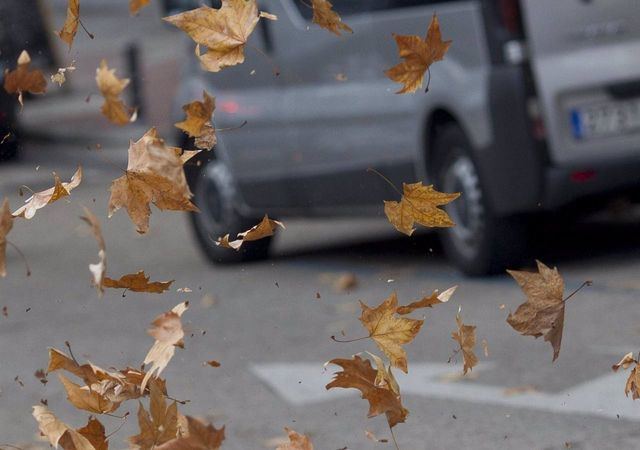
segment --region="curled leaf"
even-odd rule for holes
[[[58,36],[71,48],[78,29],[80,17],[80,7],[79,0],[68,0],[66,19],[62,29],[57,32]]]
[[[270,236],[274,235],[277,227],[285,228],[284,224],[278,221],[270,219],[266,214],[260,223],[248,230],[240,233],[238,233],[236,240],[232,241],[229,240],[229,234],[219,238],[215,243],[219,246],[236,250],[237,251],[246,242],[258,240]]]
[[[640,398],[640,371],[638,365],[638,360],[634,359],[632,351],[623,357],[618,363],[612,366],[612,371],[617,372],[621,367],[624,371],[632,365],[634,365],[625,384],[625,395],[628,396],[631,392],[633,400]]]
[[[322,27],[339,36],[341,35],[341,32],[346,32],[353,33],[353,30],[341,20],[340,16],[333,10],[333,5],[327,0],[312,0],[311,5],[313,9],[313,13],[312,22]]]
[[[97,450],[87,438],[77,431],[58,419],[46,406],[34,405],[32,414],[38,423],[40,431],[47,439],[52,447],[56,448],[59,446],[64,450]]]
[[[69,196],[72,190],[79,186],[82,180],[82,168],[79,166],[69,182],[61,182],[59,177],[54,172],[54,186],[44,191],[35,193],[25,201],[25,205],[13,212],[13,217],[22,217],[26,219],[30,219],[34,217],[36,211],[64,197]]]
[[[146,275],[144,271],[140,271],[136,273],[124,275],[119,279],[115,280],[108,277],[105,277],[103,285],[107,288],[113,288],[126,289],[135,292],[158,293],[162,293],[169,289],[174,280],[160,282],[160,281],[149,282],[150,277]]]
[[[476,326],[464,324],[459,311],[456,317],[456,322],[458,330],[452,333],[452,337],[459,345],[459,350],[463,356],[463,374],[465,374],[475,366],[477,365],[478,359],[473,351],[476,344],[476,339],[475,332]]]
[[[419,300],[411,303],[409,305],[401,306],[397,308],[397,313],[403,315],[409,314],[417,309],[426,307],[430,308],[435,305],[448,302],[451,297],[457,288],[457,286],[454,286],[440,293],[436,289],[430,296],[426,296]]]
[[[122,126],[131,122],[134,117],[132,110],[120,99],[123,90],[129,85],[130,79],[119,79],[115,74],[115,69],[108,69],[107,61],[103,59],[96,71],[96,83],[104,99],[101,109],[102,114],[110,121],[115,124]]]

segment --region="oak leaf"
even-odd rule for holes
[[[401,306],[397,308],[397,313],[403,315],[409,314],[417,309],[424,308],[430,308],[435,305],[448,302],[451,297],[456,290],[458,286],[454,286],[440,293],[436,289],[430,296],[426,296],[419,300],[411,303],[409,305]]]
[[[80,185],[82,178],[82,168],[79,166],[69,182],[61,182],[59,177],[54,172],[54,186],[46,190],[35,193],[25,201],[25,205],[13,212],[13,217],[22,217],[26,219],[30,219],[34,217],[36,211],[64,197],[69,196],[71,191]]]
[[[284,427],[290,442],[279,445],[275,450],[314,450],[313,444],[310,439],[307,435],[302,435],[291,429]]]
[[[8,199],[5,198],[0,211],[0,277],[6,277],[6,249],[7,241],[6,237],[13,227],[13,221],[14,217],[11,213]]]
[[[129,441],[133,446],[142,450],[150,450],[156,448],[165,443],[175,439],[178,433],[178,413],[176,400],[167,406],[165,397],[160,388],[153,380],[150,384],[150,398],[149,413],[140,402],[139,404],[138,415],[138,422],[140,430],[139,434],[129,438]]]
[[[18,101],[23,106],[23,93],[26,92],[33,94],[42,94],[46,92],[47,82],[43,74],[40,70],[29,70],[31,59],[27,51],[23,50],[19,56],[16,69],[12,71],[5,69],[4,78],[4,89],[10,94],[18,94]]]
[[[89,441],[96,450],[108,450],[108,441],[105,433],[105,429],[101,422],[97,419],[93,417],[90,417],[86,426],[76,430]]]
[[[391,224],[399,231],[410,236],[415,231],[414,224],[416,223],[428,227],[453,227],[455,224],[444,210],[437,208],[451,202],[459,197],[461,193],[444,193],[436,191],[432,185],[427,186],[423,186],[421,182],[408,184],[403,183],[403,194],[400,202],[392,201],[384,201],[384,210],[387,217]]]
[[[625,384],[625,395],[628,396],[631,392],[633,400],[640,398],[640,371],[638,365],[638,360],[634,359],[632,351],[623,357],[620,361],[612,366],[612,371],[617,372],[621,367],[624,371],[632,365],[634,365]]]
[[[312,0],[313,15],[312,22],[322,27],[339,36],[345,31],[353,34],[353,30],[341,20],[340,16],[332,9],[333,5],[327,0]]]
[[[109,288],[117,288],[126,289],[135,292],[158,293],[162,293],[169,289],[174,280],[160,282],[160,281],[149,282],[150,277],[146,275],[144,271],[140,271],[134,274],[128,274],[121,277],[117,280],[105,277],[104,282],[104,287]]]
[[[206,424],[190,416],[184,417],[186,424],[186,432],[180,436],[159,446],[155,446],[155,450],[219,450],[225,438],[225,429],[224,425],[221,429],[217,429],[211,424]]]
[[[115,124],[122,126],[131,122],[134,118],[133,111],[120,98],[123,90],[129,85],[130,79],[119,79],[115,74],[115,69],[108,69],[107,61],[103,59],[96,71],[96,83],[104,99],[101,109],[102,114],[110,121]]]
[[[215,108],[215,99],[209,95],[206,91],[203,91],[203,101],[194,101],[183,106],[183,110],[187,116],[185,120],[174,125],[182,130],[190,137],[195,138],[196,147],[208,150],[214,147],[217,142],[214,128],[211,122],[213,113]]]
[[[38,423],[39,429],[42,435],[46,437],[51,445],[56,449],[59,445],[64,450],[99,450],[94,447],[89,439],[60,420],[45,406],[37,405],[33,407],[33,416]]]
[[[377,372],[371,365],[369,359],[364,359],[355,354],[352,359],[333,359],[327,363],[338,365],[343,371],[334,373],[334,378],[330,383],[326,385],[326,389],[337,388],[354,388],[360,390],[363,398],[369,402],[370,408],[368,413],[368,417],[373,417],[381,414],[385,414],[390,428],[405,421],[409,411],[402,406],[400,395],[394,392],[387,386],[382,387],[376,385]]]
[[[157,378],[170,361],[174,354],[176,346],[184,347],[183,341],[184,333],[180,319],[182,315],[188,308],[188,302],[184,302],[177,305],[171,310],[161,314],[154,319],[151,328],[148,329],[148,334],[156,340],[144,359],[144,364],[151,364],[151,367],[146,374],[141,384],[141,391],[144,391],[146,384],[154,373]]]
[[[250,229],[246,231],[239,233],[234,241],[229,241],[229,234],[218,238],[215,244],[225,248],[230,248],[238,251],[244,243],[261,239],[275,234],[277,227],[285,228],[284,224],[278,221],[270,219],[266,214],[261,222]]]
[[[178,153],[178,149],[168,146],[157,135],[156,128],[151,128],[145,135],[136,142],[131,141],[128,153],[128,165],[125,175],[113,181],[111,185],[111,196],[109,202],[109,218],[121,207],[125,207],[138,232],[142,234],[148,231],[151,211],[150,203],[155,204],[160,210],[199,211],[190,200],[192,194],[188,186],[184,171],[183,162]]]
[[[468,325],[463,323],[459,310],[456,316],[457,331],[452,332],[452,337],[459,345],[459,352],[461,352],[463,357],[463,374],[467,374],[468,371],[473,369],[473,367],[477,365],[478,359],[473,351],[476,344],[476,338],[475,334],[476,326]]]
[[[98,244],[99,251],[98,253],[99,259],[98,263],[93,264],[89,264],[89,269],[92,275],[92,284],[96,287],[97,291],[100,296],[103,294],[104,290],[103,282],[105,277],[106,269],[106,245],[102,233],[101,226],[97,218],[88,208],[84,207],[84,215],[80,218],[85,221],[91,228],[93,234]]]
[[[244,63],[244,48],[260,17],[274,19],[268,15],[259,14],[256,0],[222,0],[221,8],[217,9],[205,6],[164,18],[168,22],[179,28],[189,35],[196,43],[196,55],[199,59],[203,68],[208,71],[217,72],[226,67]],[[208,47],[205,53],[200,52],[200,45]]]
[[[404,60],[384,73],[395,82],[403,84],[403,87],[396,93],[412,93],[419,89],[422,85],[425,73],[433,63],[443,60],[452,42],[453,41],[442,41],[439,21],[436,15],[434,14],[428,29],[427,34],[424,40],[420,37],[415,35],[393,35],[397,44],[400,58]]]
[[[80,17],[80,7],[79,0],[68,0],[65,22],[61,30],[57,32],[57,35],[71,48],[78,29]]]
[[[541,262],[537,260],[538,273],[510,270],[506,271],[516,280],[528,299],[518,307],[515,313],[509,313],[507,321],[516,331],[523,335],[538,337],[544,336],[544,340],[550,343],[554,351],[553,362],[558,358],[561,346],[564,322],[565,303],[563,299],[564,285],[563,279],[556,268],[551,269]]]
[[[130,0],[129,3],[129,7],[130,13],[131,15],[135,15],[139,13],[139,11],[150,3],[150,0]]]

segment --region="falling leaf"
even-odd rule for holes
[[[208,361],[205,364],[215,368],[220,367],[221,365],[218,361],[212,360]]]
[[[314,450],[313,444],[310,439],[307,435],[302,435],[291,429],[285,427],[285,430],[288,435],[289,441],[290,442],[279,445],[275,450]]]
[[[403,306],[398,307],[397,312],[398,314],[405,315],[410,313],[420,308],[430,308],[435,305],[448,302],[451,297],[456,290],[458,285],[456,285],[440,293],[436,290],[429,296],[425,296],[420,300],[413,302],[409,305]]]
[[[163,19],[179,28],[189,35],[196,43],[196,55],[199,59],[203,68],[208,71],[217,72],[226,67],[244,63],[244,48],[259,19],[258,7],[255,0],[222,0],[221,7],[217,9],[205,6],[165,18]],[[200,45],[208,47],[204,54],[200,52]]]
[[[631,392],[633,400],[640,398],[640,371],[638,367],[638,361],[633,357],[633,353],[631,352],[625,355],[618,363],[612,366],[612,371],[617,372],[621,367],[624,371],[632,365],[634,366],[630,373],[625,386],[625,395],[628,396]]]
[[[219,246],[236,250],[237,251],[246,242],[258,240],[275,234],[275,231],[278,226],[285,229],[285,225],[278,221],[270,219],[266,214],[260,223],[248,230],[237,234],[236,240],[230,242],[228,234],[222,237],[219,237],[215,243]]]
[[[476,344],[476,339],[475,332],[476,326],[467,325],[463,323],[459,309],[456,319],[458,330],[452,333],[452,338],[458,343],[460,347],[458,351],[462,352],[463,358],[463,374],[465,374],[475,366],[477,365],[478,360],[474,352],[474,348]]]
[[[96,71],[96,82],[101,93],[105,100],[101,108],[102,114],[110,121],[115,124],[122,126],[131,122],[133,117],[132,111],[120,98],[123,91],[129,83],[130,79],[119,79],[115,74],[115,69],[109,69],[106,60],[103,59]]]
[[[26,219],[30,219],[34,217],[36,211],[64,197],[69,196],[72,190],[79,186],[82,180],[82,168],[79,166],[69,182],[61,182],[59,177],[54,172],[54,186],[46,190],[35,193],[25,201],[25,204],[13,213],[13,217],[22,217]]]
[[[312,22],[322,27],[339,36],[341,35],[341,32],[346,32],[353,33],[353,30],[341,20],[340,16],[332,9],[333,5],[327,0],[312,0],[311,5],[313,9],[313,13]]]
[[[105,396],[93,390],[88,386],[81,386],[73,382],[60,373],[58,376],[65,389],[69,402],[77,408],[96,414],[110,413],[116,410],[121,405],[117,402],[114,402]]]
[[[421,182],[408,184],[403,183],[403,195],[400,202],[392,201],[384,201],[384,210],[388,219],[397,230],[409,236],[415,231],[414,222],[427,227],[453,227],[455,224],[444,210],[437,208],[451,202],[459,197],[461,193],[442,193],[435,190],[432,185],[427,186],[423,186]]]
[[[2,307],[2,315],[6,318],[8,318],[9,314],[8,313],[8,308],[6,305]]]
[[[96,450],[108,450],[108,439],[105,433],[105,429],[101,422],[97,419],[93,417],[90,417],[86,426],[77,430],[79,434],[85,437],[92,445]]]
[[[167,407],[165,396],[155,382],[150,382],[150,400],[149,413],[140,401],[138,415],[138,421],[140,433],[129,438],[129,442],[138,449],[145,450],[158,449],[162,445],[176,438],[178,434],[178,416],[177,403],[174,401]]]
[[[92,444],[90,440],[79,432],[70,427],[55,417],[55,416],[46,406],[34,405],[32,414],[38,423],[39,429],[43,436],[47,438],[51,446],[55,448],[59,446],[64,450],[98,450]]]
[[[176,153],[176,149],[165,145],[164,141],[157,136],[156,128],[151,128],[141,139],[136,142],[131,141],[128,154],[129,158],[127,170],[123,176],[113,181],[111,185],[111,195],[109,203],[109,218],[121,207],[125,207],[138,232],[142,234],[148,231],[151,211],[149,203],[153,203],[161,210],[198,211],[190,200],[192,196],[188,186],[182,161]]]
[[[51,81],[58,84],[61,87],[66,81],[66,73],[68,72],[72,72],[76,70],[75,63],[75,61],[73,61],[70,66],[65,67],[61,68],[58,68],[57,73],[51,75]]]
[[[34,372],[34,376],[43,384],[46,385],[48,382],[47,378],[47,374],[44,369],[39,369]]]
[[[131,15],[135,15],[139,13],[139,11],[150,3],[150,0],[130,0],[129,3],[129,7],[130,13]]]
[[[121,277],[117,280],[105,277],[103,284],[105,288],[111,288],[126,289],[135,292],[158,293],[162,293],[169,289],[174,280],[158,282],[160,281],[149,282],[150,277],[146,275],[144,271],[140,271],[134,274],[128,274]]]
[[[98,244],[99,250],[98,254],[99,258],[99,262],[94,264],[89,264],[89,269],[92,275],[92,284],[96,287],[97,291],[100,296],[103,294],[104,290],[103,282],[105,277],[106,269],[106,245],[102,233],[100,224],[97,218],[88,208],[83,207],[85,215],[80,217],[91,227],[94,236]]]
[[[66,19],[62,29],[57,34],[64,42],[68,44],[70,50],[71,48],[78,29],[80,17],[80,7],[79,0],[68,0]]]
[[[557,269],[551,269],[537,260],[538,273],[510,270],[506,270],[517,282],[527,297],[526,301],[517,308],[516,312],[508,316],[507,321],[516,331],[523,335],[538,337],[544,336],[544,340],[551,344],[554,352],[553,361],[558,358],[561,346],[564,321],[565,304],[563,299],[564,283]]]
[[[188,307],[188,302],[184,302],[177,305],[171,310],[160,315],[155,318],[150,329],[148,330],[148,334],[154,338],[155,342],[147,354],[144,360],[144,364],[152,364],[150,369],[146,374],[142,382],[141,389],[143,391],[150,377],[154,375],[159,376],[173,356],[175,351],[175,346],[183,346],[182,340],[184,335],[180,318]]]
[[[12,71],[5,69],[4,89],[10,94],[18,94],[19,103],[23,106],[23,93],[26,92],[33,94],[42,94],[46,92],[47,82],[43,74],[40,70],[29,70],[31,59],[27,51],[23,50],[18,59],[16,69]]]
[[[177,292],[187,293],[191,293],[192,291],[192,289],[188,287],[183,287],[185,288],[179,288],[178,287]]]
[[[183,106],[183,110],[187,116],[184,121],[176,123],[175,126],[185,132],[189,137],[196,138],[196,147],[208,150],[214,147],[217,142],[215,132],[215,128],[211,125],[212,117],[215,107],[215,99],[209,95],[206,91],[203,91],[203,101],[194,101]]]
[[[346,292],[350,291],[354,289],[358,286],[358,280],[355,274],[351,273],[343,273],[336,278],[333,283],[333,289],[337,292]]]
[[[334,359],[328,362],[342,367],[342,372],[336,372],[332,381],[326,385],[326,389],[337,388],[354,388],[360,390],[363,398],[369,402],[370,408],[368,413],[368,417],[373,417],[384,413],[391,428],[400,423],[404,422],[409,412],[402,406],[400,396],[392,391],[389,386],[381,387],[375,384],[377,375],[377,371],[373,369],[369,360],[364,359],[357,355],[353,355],[353,359]]]
[[[372,432],[369,430],[365,430],[365,437],[370,440],[377,443],[387,443],[388,441],[388,439],[383,439],[376,437],[376,435]]]
[[[420,37],[415,35],[393,35],[396,41],[398,48],[399,56],[403,61],[385,72],[388,77],[395,82],[403,84],[403,87],[396,93],[412,93],[419,89],[422,85],[425,73],[433,63],[443,60],[452,42],[452,41],[442,41],[440,26],[437,16],[434,14],[428,29],[426,37],[424,40]]]
[[[225,426],[218,430],[211,424],[206,424],[190,416],[185,417],[187,424],[186,431],[183,435],[154,448],[154,450],[219,450],[225,438]]]
[[[0,277],[6,277],[6,249],[7,241],[6,237],[13,227],[13,216],[10,211],[9,200],[5,198],[0,211]]]
[[[203,132],[201,136],[194,138],[194,144],[196,148],[204,150],[211,150],[217,143],[216,130],[211,123],[206,123],[203,128]]]

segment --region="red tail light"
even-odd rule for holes
[[[519,0],[498,0],[499,13],[502,26],[510,33],[515,36],[519,36],[523,34],[522,25],[522,20]]]

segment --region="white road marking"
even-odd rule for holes
[[[408,376],[402,373],[396,374],[403,394],[470,402],[480,404],[498,405],[522,409],[529,409],[564,414],[582,414],[607,418],[618,418],[640,422],[640,407],[630,398],[625,397],[623,391],[627,375],[623,372],[607,374],[558,393],[531,392],[510,396],[504,394],[505,387],[485,385],[474,381],[464,381],[454,382],[446,381],[445,377],[453,372],[451,365],[436,363],[412,363]],[[297,406],[327,401],[359,393],[353,389],[334,389],[327,391],[324,386],[331,380],[334,369],[339,370],[337,366],[329,366],[325,371],[322,364],[304,363],[276,363],[250,366],[251,371],[277,394],[287,402]],[[490,366],[484,363],[485,370]]]

